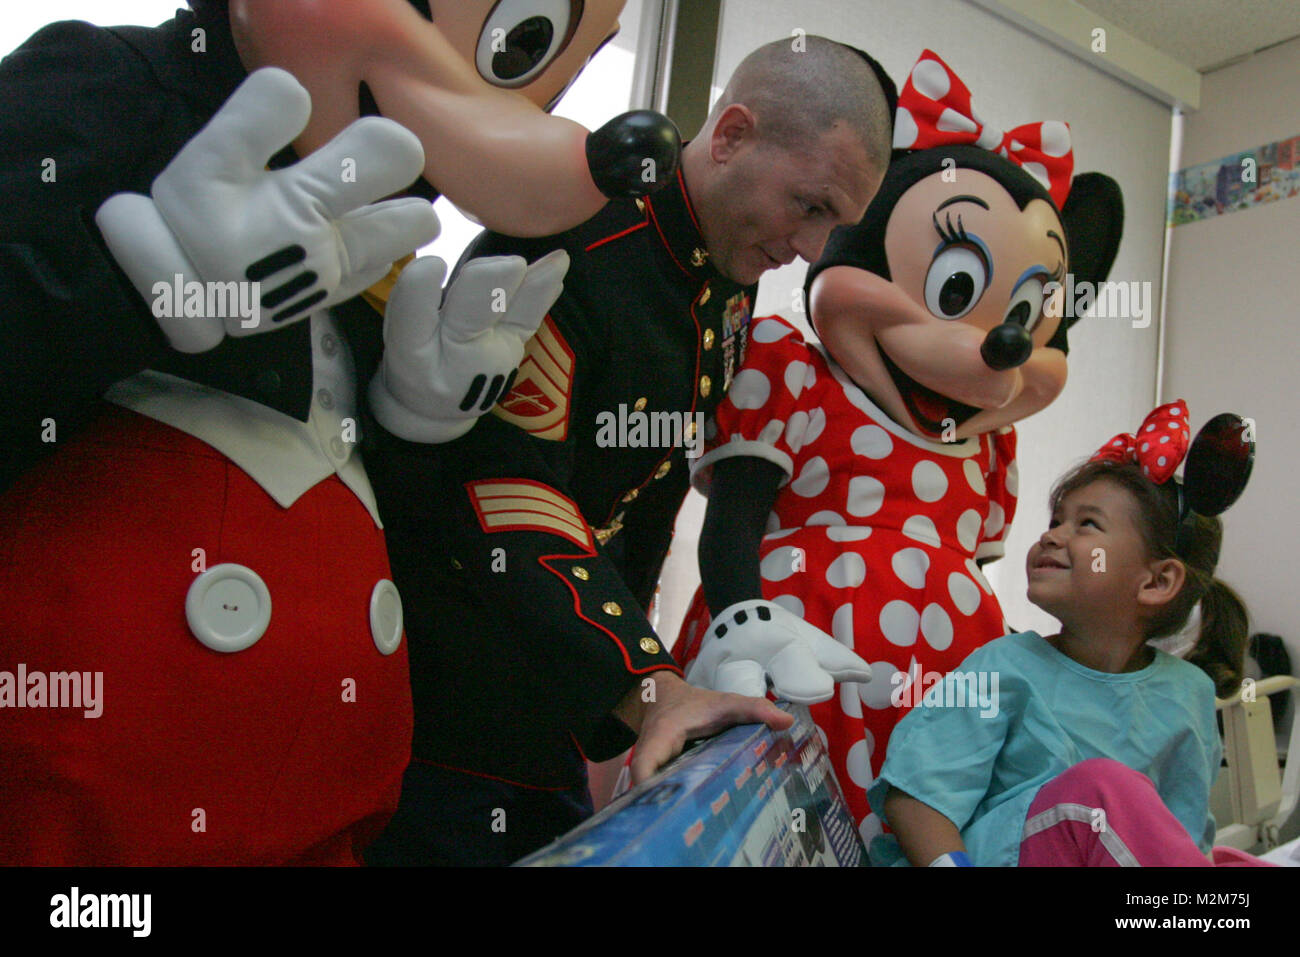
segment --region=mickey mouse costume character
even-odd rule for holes
[[[400,278],[360,297],[400,257],[432,239],[438,226],[426,197],[378,201],[419,177],[496,227],[540,234],[584,220],[612,195],[641,190],[641,159],[655,157],[664,176],[675,167],[676,132],[639,114],[592,134],[543,112],[615,27],[621,0],[599,0],[558,13],[547,4],[231,0],[199,3],[157,29],[52,24],[0,64],[5,101],[0,164],[6,202],[0,246],[5,341],[0,529],[0,598],[7,609],[0,668],[25,680],[0,686],[0,864],[351,863],[392,814],[409,754],[412,714],[401,606],[360,445],[373,438],[360,390],[379,368],[378,396],[433,439],[463,433],[496,398],[561,284],[563,255],[533,265],[506,258],[482,264],[473,281],[506,290],[505,314],[464,293],[439,310],[441,264],[419,260]],[[387,332],[402,343],[383,362],[379,305],[392,292]],[[261,297],[247,313],[232,314],[240,283],[260,282]]]
[[[1096,173],[1072,178],[1068,127],[1059,123],[1034,124],[1003,134],[972,118],[969,91],[934,53],[925,51],[899,97],[892,164],[862,222],[836,232],[806,281],[811,317],[823,345],[809,344],[780,317],[756,322],[746,363],[716,415],[708,449],[695,465],[693,481],[710,499],[699,549],[703,586],[685,620],[677,652],[691,681],[742,693],[762,693],[768,675],[777,695],[812,705],[863,836],[879,828],[864,795],[883,761],[890,731],[907,709],[897,706],[899,692],[928,672],[948,672],[977,647],[1005,633],[1003,614],[978,564],[997,557],[1016,506],[1015,422],[1047,406],[1065,386],[1068,319],[1061,318],[1059,282],[1068,268],[1077,279],[1104,279],[1118,248],[1123,206],[1115,183]]]

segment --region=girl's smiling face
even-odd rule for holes
[[[1117,617],[1140,617],[1145,584],[1156,572],[1138,523],[1138,507],[1128,491],[1115,482],[1101,478],[1065,495],[1057,505],[1047,530],[1030,549],[1027,557],[1028,599],[1072,630],[1081,623]]]

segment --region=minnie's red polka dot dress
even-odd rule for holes
[[[811,709],[826,738],[834,766],[865,840],[881,830],[877,816],[869,813],[865,793],[883,763],[888,735],[907,710],[890,702],[915,700],[903,689],[929,672],[952,671],[972,650],[1006,633],[1002,610],[974,559],[999,555],[1016,502],[1015,433],[1012,428],[953,443],[932,443],[895,425],[844,373],[781,318],[756,321],[746,360],[710,425],[709,444],[693,473],[696,486],[707,493],[712,464],[728,456],[755,456],[774,462],[786,472],[760,551],[763,597],[785,607],[850,646],[873,667],[870,684],[839,684],[836,698]],[[684,664],[694,658],[710,617],[699,590],[683,627],[676,654]]]

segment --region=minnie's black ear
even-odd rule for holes
[[[1095,283],[1103,281],[1109,273],[1117,254],[1122,234],[1124,215],[1122,194],[1116,181],[1105,174],[1089,172],[1075,177],[1061,215],[1066,230],[1069,249],[1069,270],[1073,275],[1076,283],[1084,281]]]

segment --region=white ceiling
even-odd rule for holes
[[[1078,4],[1186,65],[1201,72],[1206,72],[1263,48],[1300,36],[1300,3],[1295,0],[1075,0]]]

